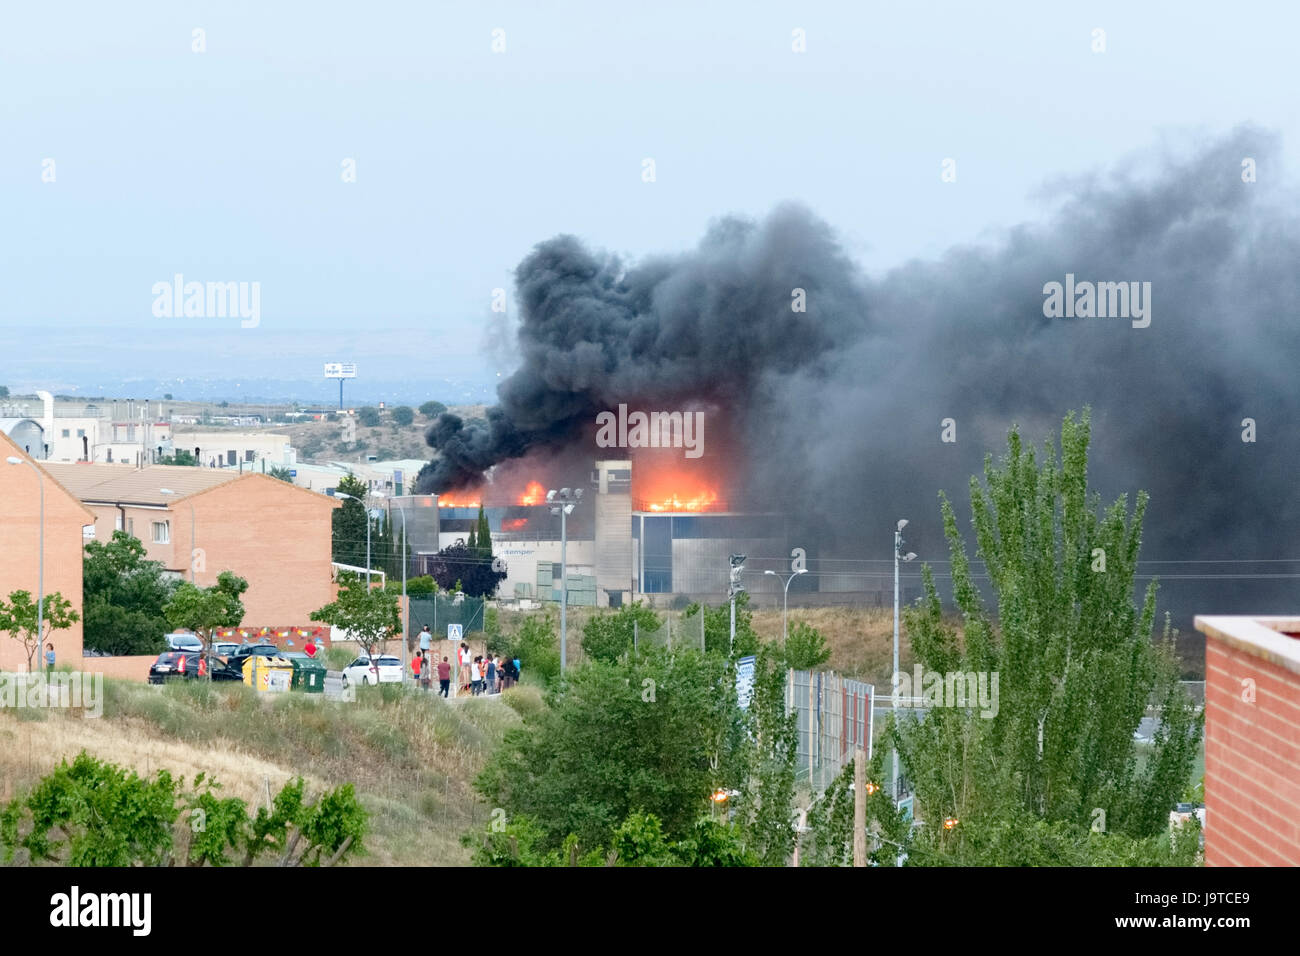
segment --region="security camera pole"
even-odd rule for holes
[[[561,675],[565,671],[567,660],[567,517],[581,500],[584,490],[565,487],[557,491],[553,489],[548,491],[546,498],[551,514],[561,516],[562,524],[561,566],[562,572],[560,658]]]
[[[729,559],[731,568],[729,592],[730,604],[730,639],[729,654],[734,654],[734,642],[736,626],[736,610],[735,605],[737,595],[746,589],[740,582],[743,565],[747,556],[742,554],[732,554]]]
[[[908,523],[908,519],[899,519],[896,527],[894,545],[894,594],[892,704],[893,715],[896,723],[897,717],[899,678],[899,562],[909,562],[917,557],[915,553],[909,552],[904,555],[902,551],[903,540],[900,534]],[[892,784],[892,797],[897,805],[899,797],[898,787],[899,777],[899,755],[895,746],[893,757]]]

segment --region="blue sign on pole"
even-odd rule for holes
[[[737,660],[736,667],[736,688],[739,707],[743,710],[747,709],[752,698],[753,690],[756,656],[750,655]]]

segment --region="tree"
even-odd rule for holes
[[[830,660],[831,652],[822,634],[815,628],[803,622],[795,622],[789,629],[784,648],[784,659],[788,668],[796,670],[813,670]]]
[[[8,386],[0,386],[0,398],[10,398],[10,393]],[[428,404],[437,404],[435,403],[425,403]],[[423,405],[422,408],[423,411]]]
[[[277,466],[272,466],[268,473],[271,477],[293,484],[293,476],[289,467]]]
[[[159,464],[168,465],[191,466],[198,466],[199,462],[191,452],[185,449],[176,449],[173,455],[168,456],[164,456],[159,459]]]
[[[704,618],[705,644],[707,651],[727,654],[731,646],[730,629],[730,602],[728,601],[713,609],[694,602],[686,608],[686,617],[702,611]],[[736,597],[736,634],[732,656],[738,658],[756,653],[760,642],[759,638],[752,625],[752,613],[749,609],[749,592],[743,592]]]
[[[405,427],[412,425],[414,420],[414,411],[408,406],[403,405],[392,408],[391,417],[395,424]]]
[[[787,711],[785,699],[787,667],[779,650],[767,644],[760,646],[755,660],[753,690],[747,714],[750,724],[754,755],[750,786],[743,789],[740,802],[742,817],[752,838],[752,850],[765,866],[784,866],[793,851],[795,837],[793,811],[798,743],[797,715],[793,710]]]
[[[22,644],[26,653],[27,671],[32,672],[33,657],[46,642],[53,631],[67,629],[80,619],[70,602],[57,591],[44,595],[43,606],[27,590],[16,590],[10,593],[8,603],[0,597],[0,629]]]
[[[332,512],[332,553],[334,562],[364,568],[366,559],[367,530],[366,525],[368,518],[364,502],[369,493],[368,485],[350,473],[340,480],[336,491],[353,496],[357,500],[343,499],[340,507]]]
[[[430,563],[429,571],[441,589],[449,591],[460,589],[471,597],[486,597],[494,594],[501,581],[507,576],[507,572],[494,570],[490,553],[485,557],[480,547],[471,548],[464,544],[456,544],[443,549],[434,556]]]
[[[446,412],[447,408],[444,404],[436,401],[427,401],[419,406],[419,413],[428,419],[434,419]]]
[[[142,542],[123,531],[114,531],[109,542],[93,541],[86,545],[83,566],[84,645],[88,648],[114,655],[152,654],[165,650],[164,634],[169,626],[162,609],[173,595],[177,583],[164,577],[164,568],[161,562],[145,560],[146,550]]]
[[[542,832],[541,849],[557,849],[570,834],[584,847],[608,846],[616,828],[633,810],[656,815],[668,840],[690,838],[699,815],[712,812],[709,797],[719,788],[742,789],[749,770],[749,738],[735,698],[735,684],[721,656],[688,651],[671,654],[657,649],[616,664],[593,661],[573,671],[561,690],[547,695],[547,708],[524,717],[521,727],[511,729],[476,781],[479,793],[510,816],[528,815]]]
[[[379,411],[375,407],[369,406],[365,406],[357,410],[357,417],[360,424],[367,427],[379,427],[381,418]]]
[[[182,581],[177,587],[172,597],[163,608],[164,617],[174,629],[191,631],[201,640],[205,657],[209,655],[213,631],[219,627],[235,627],[242,621],[245,609],[240,597],[248,589],[248,581],[227,570],[221,572],[214,586],[202,588],[189,581]]]
[[[588,619],[583,627],[582,648],[588,658],[609,662],[614,662],[633,649],[635,630],[656,631],[663,622],[652,609],[637,601],[622,606],[614,613],[606,612],[595,614]]]
[[[371,589],[362,577],[352,572],[341,572],[339,576],[339,592],[336,600],[311,613],[311,620],[327,623],[344,631],[361,646],[366,656],[372,659],[372,669],[378,679],[377,664],[373,663],[379,645],[401,631],[401,624],[397,597],[383,589]]]
[[[173,399],[173,393],[164,393],[163,398],[169,401]]]
[[[345,784],[307,802],[301,777],[286,783],[274,799],[270,810],[261,806],[253,817],[242,799],[216,797],[220,785],[201,773],[195,778],[193,791],[182,790],[183,782],[161,769],[149,780],[131,771],[80,752],[70,765],[67,761],[40,780],[28,796],[11,800],[0,812],[0,843],[6,864],[23,855],[27,864],[51,863],[63,866],[206,865],[252,864],[257,857],[273,852],[281,866],[330,866],[361,850],[368,817],[356,798],[352,784]],[[177,848],[176,837],[188,833],[187,842]]]
[[[910,857],[960,863],[1073,862],[1081,845],[1088,858],[1140,857],[1166,840],[1168,812],[1189,781],[1203,722],[1180,683],[1170,641],[1152,643],[1156,584],[1149,584],[1139,611],[1135,606],[1135,577],[1147,496],[1140,491],[1131,515],[1124,495],[1103,511],[1100,496],[1087,490],[1088,410],[1079,420],[1067,415],[1061,428],[1060,455],[1049,440],[1041,467],[1012,429],[1006,454],[997,467],[986,457],[983,486],[972,477],[970,495],[978,557],[984,562],[997,610],[997,630],[975,584],[966,547],[947,496],[939,496],[950,551],[954,597],[964,623],[964,642],[944,617],[930,568],[923,568],[924,598],[906,614],[917,663],[931,675],[983,675],[988,682],[1000,677],[995,705],[934,706],[922,721],[904,721],[890,729],[926,820],[958,819],[955,828],[924,827],[911,843]],[[1141,755],[1133,734],[1151,704],[1159,708],[1160,727]]]

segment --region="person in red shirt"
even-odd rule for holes
[[[447,656],[443,656],[442,660],[437,666],[437,670],[440,688],[439,691],[444,698],[448,697],[450,680],[451,667]]]
[[[423,663],[423,657],[417,653],[412,659],[410,665],[417,684],[418,686],[420,675],[421,667]]]
[[[314,638],[309,637],[304,647],[304,651],[308,656],[310,658],[314,658],[317,650],[317,646],[314,642]]]

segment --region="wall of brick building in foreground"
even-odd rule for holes
[[[10,465],[4,460],[11,455],[27,457],[8,437],[0,433],[0,597],[7,599],[12,590],[28,590],[34,601],[37,596],[41,552],[40,491],[43,482],[45,502],[44,542],[44,587],[47,594],[57,592],[70,601],[79,618],[69,629],[53,631],[49,640],[55,645],[56,661],[61,665],[82,660],[82,572],[83,526],[93,523],[93,515],[47,474],[38,475],[27,465]],[[0,671],[21,671],[26,669],[26,654],[22,643],[0,632]]]
[[[1206,766],[1205,789],[1206,815],[1205,854],[1207,866],[1300,866],[1300,674],[1209,635],[1206,644]],[[1254,702],[1244,700],[1248,679],[1254,681]]]

